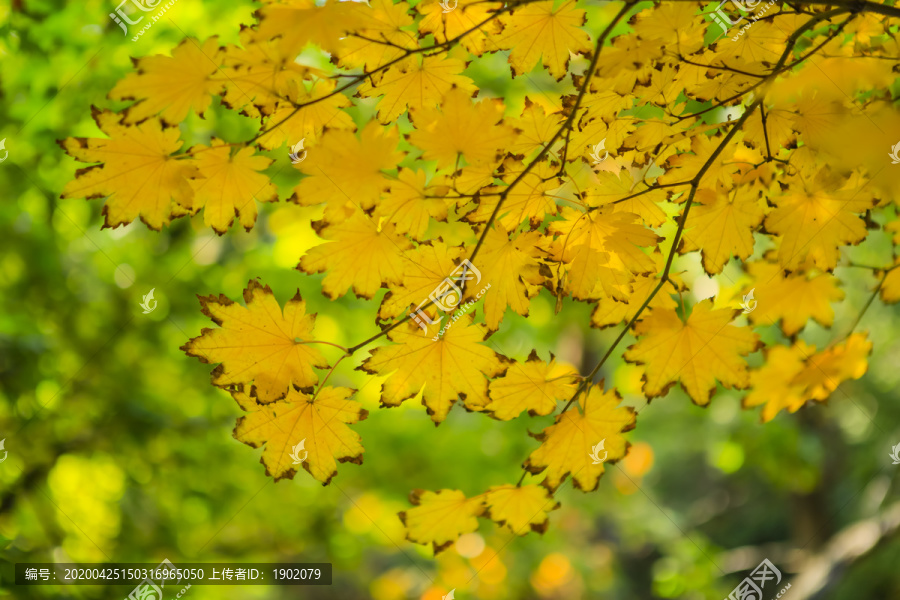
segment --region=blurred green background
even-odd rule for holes
[[[377,408],[381,380],[353,370],[367,355],[365,351],[344,362],[329,382],[355,388],[370,417],[354,427],[366,448],[364,465],[342,464],[332,484],[324,488],[305,473],[273,485],[255,451],[230,435],[240,411],[228,394],[209,386],[209,368],[177,349],[211,322],[200,314],[196,296],[223,293],[237,301],[249,278],[260,277],[283,303],[299,288],[323,338],[348,347],[374,334],[376,303],[345,297],[330,303],[320,292],[320,280],[293,270],[303,252],[318,242],[308,223],[321,212],[284,203],[261,206],[260,222],[250,234],[236,228],[220,239],[202,225],[202,216],[177,221],[158,235],[139,223],[115,230],[100,230],[102,201],[59,200],[60,190],[81,165],[62,153],[57,138],[100,135],[90,116],[90,106],[123,108],[104,96],[132,67],[129,57],[169,52],[185,35],[236,44],[239,23],[250,23],[255,4],[181,0],[134,44],[109,18],[111,2],[13,2],[0,5],[0,132],[10,156],[0,166],[0,432],[9,455],[0,466],[0,596],[15,598],[125,598],[131,586],[14,587],[13,563],[33,561],[84,562],[333,562],[333,587],[192,587],[190,599],[374,598],[438,600],[453,587],[459,599],[721,599],[765,557],[792,583],[788,598],[900,599],[899,467],[890,465],[889,448],[900,441],[898,312],[875,301],[858,328],[869,331],[875,348],[866,377],[843,385],[828,402],[760,425],[757,411],[740,410],[740,394],[721,389],[708,409],[697,408],[678,388],[646,408],[636,368],[611,360],[602,374],[640,412],[629,459],[610,468],[598,491],[586,495],[564,484],[547,533],[516,538],[487,522],[435,559],[429,549],[406,542],[396,513],[407,508],[411,489],[459,489],[470,495],[519,478],[520,464],[537,443],[527,436],[553,422],[551,417],[500,422],[455,408],[442,426],[435,428],[417,400],[389,410]],[[567,300],[556,316],[553,297],[543,290],[527,319],[507,314],[502,331],[491,338],[494,349],[522,361],[534,347],[545,360],[551,352],[588,372],[619,331],[588,329],[590,307]],[[505,98],[512,114],[520,110],[526,90],[565,90],[538,72],[511,82],[496,75],[505,58],[489,54],[466,71],[486,91]],[[252,137],[255,122],[217,107],[204,120],[191,116],[180,126],[186,147],[218,135],[234,142]],[[840,268],[848,298],[836,308],[835,332],[844,333],[867,301],[875,280],[866,270]],[[694,290],[691,303],[718,291],[729,300],[737,294],[741,268],[732,264],[718,284],[701,275],[696,255],[675,263]],[[863,264],[889,265],[892,251],[888,237],[873,231],[866,245],[847,254]],[[284,199],[297,181],[284,150],[267,154],[277,161],[270,170]],[[822,348],[833,334],[811,323],[802,336]],[[144,316],[138,303],[154,287],[157,310]],[[371,103],[353,111],[359,124],[371,116]],[[761,331],[767,344],[783,340],[773,327]]]

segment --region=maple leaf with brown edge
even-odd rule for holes
[[[539,358],[536,351],[532,350],[525,363],[514,362],[503,376],[493,380],[489,387],[490,402],[485,408],[493,417],[503,421],[515,418],[523,411],[527,411],[532,416],[549,414],[555,410],[559,401],[570,398],[576,387],[575,382],[579,377],[577,370],[570,365],[557,363],[551,353],[551,361],[547,364]]]
[[[489,230],[478,261],[481,266],[482,280],[477,286],[471,285],[466,288],[466,297],[475,299],[475,295],[490,284],[490,291],[484,295],[485,322],[490,329],[497,330],[508,307],[521,316],[529,315],[530,299],[537,295],[543,282],[550,277],[549,268],[538,259],[543,258],[542,246],[542,235],[538,232],[526,232],[518,236],[509,236],[500,224]]]
[[[366,11],[372,10],[368,5],[330,0],[320,6],[313,0],[294,0],[288,3],[268,2],[255,13],[259,20],[256,39],[267,40],[279,37],[283,38],[287,46],[296,54],[308,43],[314,43],[330,54],[340,54],[347,32],[364,28],[366,21]]]
[[[421,544],[431,544],[436,555],[446,549],[463,534],[476,531],[478,527],[477,519],[485,510],[484,495],[469,499],[459,490],[442,489],[436,492],[415,490],[410,494],[410,502],[416,507],[398,514],[407,531],[406,537],[410,541]]]
[[[406,1],[395,3],[391,0],[371,0],[368,4],[370,11],[360,11],[360,15],[365,21],[365,27],[341,39],[341,46],[336,57],[338,66],[353,68],[361,68],[366,72],[372,72],[379,67],[387,64],[404,55],[404,49],[413,49],[417,47],[415,34],[404,29],[413,23],[412,17],[408,14],[409,6]]]
[[[622,302],[606,297],[599,300],[591,316],[591,326],[602,328],[613,326],[631,320],[659,283],[659,279],[654,275],[636,277],[632,285],[633,290],[627,301]],[[668,280],[648,304],[648,308],[675,309],[678,303],[671,296],[684,290],[685,286],[678,276],[670,274]],[[654,260],[657,272],[663,272],[666,259],[660,252],[656,251],[650,255]],[[644,311],[640,318],[646,317],[648,312]]]
[[[98,126],[110,138],[68,138],[58,142],[71,157],[84,162],[97,162],[103,164],[77,170],[75,179],[67,183],[61,195],[63,199],[108,197],[103,208],[104,227],[114,228],[131,223],[135,218],[139,218],[150,228],[158,231],[174,217],[186,215],[195,193],[188,180],[199,176],[199,170],[188,156],[172,156],[182,145],[178,128],[165,128],[159,119],[153,118],[129,128],[119,123],[120,115],[92,107],[92,115]]]
[[[260,461],[266,468],[266,473],[277,481],[284,478],[292,479],[297,469],[292,456],[293,448],[302,442],[307,455],[298,457],[303,460],[302,467],[325,486],[337,474],[336,461],[362,464],[364,451],[359,435],[347,426],[365,419],[369,413],[358,403],[347,399],[356,391],[348,388],[323,387],[311,396],[290,388],[285,398],[268,404],[259,404],[246,415],[239,418],[233,434],[236,439],[255,448],[265,447]]]
[[[552,245],[552,258],[565,264],[568,289],[576,299],[587,300],[597,299],[603,294],[624,302],[631,292],[632,274],[653,274],[655,265],[653,259],[641,250],[641,246],[657,245],[661,238],[638,222],[640,218],[636,214],[614,212],[610,206],[586,213],[566,207],[561,212],[564,220],[551,222],[547,230],[557,236]]]
[[[385,297],[379,310],[379,318],[388,319],[399,315],[412,306],[417,306],[422,302],[454,271],[463,251],[461,247],[448,246],[440,240],[434,242],[422,244],[415,248],[407,251],[404,256],[409,259],[405,263],[403,281],[401,285],[392,288]]]
[[[356,130],[356,125],[345,109],[353,105],[352,101],[344,95],[333,93],[337,85],[335,81],[327,79],[317,79],[307,86],[293,77],[286,84],[285,99],[276,103],[272,109],[265,113],[264,126],[256,143],[263,149],[274,149],[286,143],[291,147],[303,138],[311,149],[313,140],[317,141],[336,130],[352,132]],[[310,151],[310,159],[317,157],[317,152]],[[309,164],[301,163],[298,168],[309,167]]]
[[[501,3],[482,0],[462,0],[452,3],[456,8],[448,13],[444,11],[439,0],[422,0],[414,8],[425,17],[420,21],[418,28],[421,35],[433,34],[435,39],[439,43],[458,38],[461,45],[474,55],[480,56],[486,51],[494,51],[498,48],[491,38],[501,30],[499,20],[489,19],[494,12],[501,7]],[[480,28],[474,26],[484,23]]]
[[[377,106],[379,121],[385,124],[392,123],[410,107],[414,110],[437,107],[446,93],[454,87],[460,88],[470,95],[476,91],[471,79],[462,75],[467,63],[461,60],[436,55],[427,57],[413,56],[388,68],[382,77],[374,85],[369,79],[359,87],[359,96],[364,97],[375,97],[382,96]]]
[[[546,531],[549,521],[548,513],[561,505],[554,501],[546,488],[533,484],[521,486],[507,484],[491,487],[485,495],[485,502],[487,506],[485,516],[517,535],[521,536],[533,531],[542,534]]]
[[[786,336],[794,336],[802,330],[811,318],[826,327],[832,326],[834,318],[834,311],[830,303],[844,299],[844,292],[837,287],[838,279],[828,272],[800,273],[786,274],[778,264],[774,252],[768,252],[765,260],[751,262],[746,265],[748,272],[753,278],[753,282],[746,287],[754,290],[756,301],[756,308],[747,315],[752,325],[769,325],[781,320],[781,328]]]
[[[791,187],[787,193],[770,199],[777,207],[766,217],[765,226],[768,232],[781,235],[778,256],[782,266],[790,271],[796,269],[809,257],[820,270],[833,270],[840,255],[840,247],[845,244],[859,244],[867,235],[866,224],[861,215],[876,202],[870,197],[855,191],[845,191],[832,192],[825,189],[816,189],[809,191]],[[816,184],[825,185],[827,181],[817,180]]]
[[[460,154],[471,164],[495,164],[515,140],[516,130],[502,122],[504,107],[500,100],[486,98],[474,104],[470,95],[460,88],[455,88],[446,93],[440,104],[440,108],[411,108],[409,112],[416,129],[408,135],[409,142],[424,151],[424,160],[437,160],[438,169],[455,165]]]
[[[222,91],[225,81],[224,77],[216,77],[221,59],[217,36],[212,36],[201,45],[194,39],[185,39],[173,50],[171,57],[157,55],[133,60],[138,72],[129,74],[117,84],[109,94],[109,98],[116,100],[138,100],[138,102],[124,111],[123,123],[131,125],[156,115],[169,126],[174,126],[184,121],[191,109],[201,117],[211,103],[212,97]]]
[[[560,181],[554,175],[559,170],[546,163],[539,163],[538,167],[518,179],[525,166],[519,161],[507,158],[503,166],[503,178],[508,184],[519,179],[514,187],[502,186],[485,187],[481,190],[477,208],[465,216],[464,221],[472,223],[484,223],[490,220],[497,207],[501,193],[506,193],[501,211],[495,216],[494,221],[507,231],[515,232],[523,221],[527,221],[532,228],[537,228],[547,215],[556,215],[557,207],[554,197],[550,192],[560,187]]]
[[[622,399],[615,390],[604,391],[604,385],[602,381],[590,388],[589,392],[580,394],[578,404],[556,417],[555,424],[532,436],[542,443],[527,459],[524,466],[532,475],[546,471],[546,476],[542,483],[548,490],[555,491],[568,475],[572,474],[574,486],[583,491],[591,491],[597,488],[600,478],[605,471],[604,463],[613,463],[626,456],[629,444],[621,434],[635,428],[636,416],[632,407],[618,407]],[[599,442],[604,442],[604,449],[608,454],[605,460],[598,463],[591,458],[591,451]]]
[[[678,250],[681,254],[700,249],[702,253],[702,263],[705,271],[709,274],[719,274],[732,255],[744,260],[752,254],[754,244],[753,233],[762,221],[765,213],[758,191],[745,187],[737,187],[730,192],[721,187],[717,190],[709,189],[698,190],[695,200],[701,205],[693,207],[686,221],[684,235],[681,239]]]
[[[748,328],[730,326],[731,322],[740,311],[736,309],[713,309],[712,298],[696,304],[686,322],[682,321],[675,310],[652,309],[649,315],[636,323],[634,329],[639,340],[624,353],[625,361],[645,365],[643,390],[648,399],[666,395],[670,387],[678,380],[695,404],[706,406],[715,390],[717,380],[726,388],[746,389],[750,383],[745,356],[763,346],[758,335]]]
[[[442,326],[450,325],[449,317],[444,316],[445,321],[430,325],[426,333],[410,321],[389,332],[388,337],[395,344],[370,350],[371,355],[358,369],[373,374],[389,376],[382,386],[382,406],[396,406],[423,391],[423,403],[436,426],[444,420],[453,404],[461,397],[467,410],[482,410],[488,403],[488,380],[504,372],[509,360],[481,343],[490,335],[483,325],[472,323],[474,312],[459,318],[435,341]]]
[[[326,203],[325,220],[336,223],[350,215],[354,206],[367,210],[373,207],[390,183],[381,170],[396,168],[403,155],[396,149],[399,137],[396,127],[384,129],[376,122],[371,122],[362,130],[359,140],[352,132],[340,130],[328,130],[323,135],[320,142],[299,167],[307,176],[297,186],[290,200],[304,206]]]
[[[454,201],[443,198],[451,189],[445,185],[435,185],[426,188],[426,173],[421,170],[414,171],[409,169],[399,168],[397,180],[390,183],[390,188],[377,203],[374,214],[375,217],[385,217],[389,223],[394,224],[396,233],[407,234],[414,240],[423,241],[431,218],[441,221],[446,221],[448,214],[448,205]]]
[[[294,55],[283,38],[254,41],[255,32],[247,27],[240,31],[240,46],[230,45],[223,48],[221,73],[225,88],[222,94],[222,103],[231,110],[235,110],[254,118],[271,114],[277,105],[292,91],[297,88],[297,81],[326,76],[325,72],[293,61]]]
[[[402,279],[405,259],[402,252],[411,247],[411,243],[405,237],[396,234],[393,225],[385,222],[380,226],[369,216],[358,210],[348,220],[331,226],[325,221],[316,221],[311,224],[320,237],[333,240],[314,247],[303,256],[297,269],[307,273],[328,272],[322,283],[322,291],[331,300],[345,294],[352,284],[354,293],[359,297],[371,299],[377,290],[385,283],[399,284]]]
[[[195,192],[191,212],[204,208],[204,222],[220,235],[224,234],[232,224],[236,214],[245,230],[250,231],[256,222],[257,214],[256,202],[277,202],[278,190],[267,176],[259,172],[271,165],[273,161],[263,156],[255,155],[253,148],[243,148],[234,152],[229,144],[214,138],[210,147],[200,145],[192,148],[198,170],[203,179],[191,180]]]
[[[581,27],[586,21],[585,10],[575,8],[576,0],[567,0],[558,4],[551,1],[529,3],[500,18],[505,30],[497,38],[497,44],[500,49],[510,50],[509,61],[514,76],[521,75],[530,71],[540,59],[555,79],[560,82],[567,73],[570,54],[584,53],[590,50],[590,37]]]
[[[316,314],[306,314],[306,305],[299,292],[281,309],[271,289],[252,279],[243,293],[246,308],[223,296],[198,296],[204,314],[213,320],[221,328],[215,329],[204,328],[199,336],[191,340],[180,349],[206,363],[220,363],[212,373],[212,384],[221,387],[253,383],[252,393],[261,403],[270,403],[285,397],[292,387],[307,388],[318,383],[318,376],[312,368],[328,368],[328,362],[311,340]]]

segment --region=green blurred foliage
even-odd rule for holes
[[[196,296],[223,293],[236,300],[249,279],[259,277],[283,303],[299,288],[317,318],[317,334],[337,344],[352,345],[376,333],[374,302],[345,297],[330,303],[320,292],[320,279],[292,270],[304,250],[317,242],[308,224],[318,211],[280,203],[262,208],[258,227],[217,238],[197,220],[182,220],[157,235],[141,224],[101,231],[100,202],[57,199],[77,166],[55,143],[66,136],[98,136],[89,107],[122,108],[104,96],[132,68],[129,57],[169,52],[185,35],[236,44],[239,23],[250,23],[253,3],[179,0],[164,19],[133,44],[108,17],[113,2],[13,1],[0,7],[1,134],[10,153],[0,172],[0,429],[10,456],[0,467],[0,596],[12,598],[123,598],[130,587],[15,587],[11,582],[13,563],[33,561],[100,562],[297,561],[334,563],[334,584],[331,588],[196,587],[188,592],[191,600],[314,598],[437,599],[453,587],[460,599],[652,598],[721,599],[765,555],[781,566],[791,564],[791,550],[817,552],[843,527],[899,502],[897,473],[886,453],[900,441],[898,312],[875,301],[859,326],[869,330],[876,349],[866,378],[843,385],[828,403],[760,425],[757,413],[740,410],[740,394],[721,390],[707,410],[694,406],[678,389],[647,407],[632,367],[612,360],[601,374],[641,412],[631,437],[634,458],[611,469],[596,492],[587,495],[563,485],[548,533],[517,538],[489,524],[435,560],[430,551],[405,541],[396,512],[406,509],[409,490],[455,488],[470,494],[519,478],[521,463],[536,444],[528,435],[553,422],[551,417],[500,422],[457,409],[436,429],[415,400],[391,410],[377,407],[380,381],[355,370],[365,351],[344,362],[330,382],[356,388],[370,418],[356,426],[366,448],[364,465],[343,464],[331,486],[323,487],[303,473],[274,485],[259,463],[259,453],[230,436],[239,409],[228,395],[208,385],[209,367],[186,357],[178,348],[210,322],[200,314]],[[556,315],[554,297],[543,291],[527,319],[508,314],[503,330],[490,340],[496,350],[521,360],[535,347],[544,359],[550,351],[589,371],[618,332],[589,330],[589,306],[567,301]],[[847,569],[827,592],[833,599],[900,598],[900,544],[894,535]],[[537,72],[514,81],[495,76],[504,57],[488,54],[470,65],[467,74],[518,112],[526,91],[545,90],[552,97],[572,90]],[[180,126],[187,145],[207,142],[214,131],[229,141],[249,139],[257,125],[229,111],[213,108],[204,120],[192,116]],[[836,308],[835,332],[845,331],[863,308],[875,281],[868,272],[840,268],[848,298]],[[863,264],[890,264],[891,247],[887,237],[873,231],[866,245],[847,254]],[[296,182],[285,152],[270,153],[282,199]],[[695,255],[675,262],[689,282],[703,277]],[[740,547],[756,549],[752,559],[734,568],[722,561]],[[810,324],[803,337],[823,347],[833,334]],[[138,303],[152,287],[159,303],[154,313],[143,315]],[[353,113],[359,124],[370,119],[373,103],[362,103]],[[738,282],[741,268],[732,264],[725,273]],[[783,341],[777,331],[767,331],[765,342]]]

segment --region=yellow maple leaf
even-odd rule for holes
[[[746,409],[765,404],[761,414],[761,422],[768,422],[779,412],[784,409],[795,412],[807,401],[802,386],[792,385],[792,381],[803,369],[805,359],[815,350],[809,348],[801,339],[791,347],[780,345],[770,346],[763,351],[765,360],[760,368],[750,370],[750,390],[742,400],[742,406]]]
[[[522,162],[511,158],[504,161],[502,179],[508,184],[504,186],[491,186],[483,188],[479,194],[478,204],[475,210],[465,216],[464,221],[472,223],[488,222],[493,214],[503,192],[507,193],[502,206],[495,219],[506,231],[516,231],[521,223],[526,222],[533,228],[537,228],[547,215],[557,215],[556,200],[551,192],[560,187],[560,181],[556,176],[558,169],[543,162],[518,179],[526,167]],[[518,178],[515,187],[507,187]]]
[[[595,77],[591,82],[590,89],[581,100],[581,105],[585,112],[580,121],[585,122],[593,122],[600,121],[612,125],[619,115],[619,111],[632,105],[635,96],[631,94],[623,94],[609,88],[602,79]],[[614,134],[614,140],[609,141],[619,141]],[[606,55],[606,49],[604,49],[602,55]],[[644,120],[643,125],[649,122]]]
[[[683,55],[689,55],[703,46],[703,30],[705,26],[695,6],[684,3],[672,3],[670,4],[660,4],[641,11],[636,17],[635,33],[643,39],[660,39],[670,43],[677,43],[678,51]]]
[[[867,358],[873,347],[864,334],[852,334],[846,341],[816,354],[814,346],[810,346],[800,339],[791,347],[780,345],[769,347],[765,352],[765,360],[759,368],[752,370],[750,374],[751,383],[750,392],[742,399],[742,406],[747,409],[762,405],[761,420],[767,422],[772,420],[782,409],[794,413],[811,400],[825,401],[843,381],[860,378],[868,369]]]
[[[743,127],[744,141],[758,148],[765,148],[767,137],[773,152],[779,147],[787,147],[793,142],[796,135],[792,127],[793,112],[789,110],[790,104],[781,104],[768,108],[765,115],[766,119],[764,126],[762,116],[758,109],[746,120]]]
[[[705,407],[715,390],[717,381],[726,388],[746,389],[750,381],[744,357],[762,346],[758,336],[750,328],[729,326],[739,311],[735,309],[713,309],[713,301],[709,299],[696,304],[687,322],[682,322],[675,310],[652,309],[648,316],[634,325],[638,341],[624,352],[625,361],[645,365],[643,392],[649,398],[664,396],[675,382],[679,381],[694,403]]]
[[[403,156],[397,148],[399,136],[396,128],[384,128],[376,122],[371,122],[361,131],[359,139],[352,132],[341,130],[328,130],[322,137],[320,141],[299,166],[302,172],[309,175],[296,186],[291,200],[303,206],[326,203],[325,221],[338,222],[350,215],[347,208],[355,206],[365,210],[371,209],[389,185],[389,181],[381,171],[395,169]]]
[[[609,297],[600,298],[591,316],[591,326],[601,328],[613,326],[630,321],[659,283],[659,278],[654,274],[635,277],[632,285],[633,291],[626,301],[617,301]],[[657,308],[671,310],[677,308],[677,302],[671,297],[685,287],[677,276],[670,274],[669,279],[666,283],[648,304],[648,308]],[[659,252],[653,252],[652,257],[656,265],[656,273],[662,273],[667,258]],[[645,316],[649,313],[644,312],[641,316]]]
[[[766,230],[781,236],[778,255],[781,265],[788,270],[794,270],[809,258],[818,268],[830,271],[836,266],[840,253],[840,246],[847,244],[857,244],[867,236],[866,225],[860,214],[875,204],[874,199],[858,190],[848,190],[833,192],[820,189],[809,191],[797,187],[799,181],[785,194],[768,198],[776,207],[765,219]]]
[[[327,272],[322,284],[322,292],[332,300],[346,293],[351,286],[357,297],[371,299],[379,288],[386,283],[400,284],[403,273],[404,251],[411,247],[410,241],[395,232],[393,225],[384,222],[380,228],[377,222],[367,215],[358,210],[347,220],[330,226],[326,221],[313,221],[313,226],[319,236],[330,241],[311,248],[301,259],[298,269],[309,274]]]
[[[658,183],[665,184],[690,181],[701,169],[722,141],[721,137],[709,137],[705,135],[699,135],[691,140],[691,151],[671,156],[666,163],[668,167],[665,173],[658,178]],[[730,163],[735,149],[733,145],[728,145],[709,166],[701,179],[700,187],[712,187],[716,181],[728,185],[732,173],[738,168]],[[687,196],[682,196],[682,201]]]
[[[394,123],[409,107],[416,109],[437,107],[443,98],[452,88],[456,87],[466,92],[470,97],[476,90],[471,79],[460,74],[467,68],[464,61],[439,55],[423,57],[416,55],[388,68],[376,84],[368,80],[359,87],[359,95],[363,97],[375,97],[382,96],[377,105],[379,120],[385,124]]]
[[[618,94],[626,95],[633,92],[638,81],[646,82],[651,78],[655,63],[665,54],[665,42],[660,39],[652,40],[640,39],[636,36],[619,35],[612,38],[612,47],[605,47],[598,58],[597,67],[597,72],[602,81],[598,81],[591,87],[597,89],[601,87],[610,89]]]
[[[430,222],[430,217],[445,222],[448,214],[448,206],[454,202],[443,197],[451,190],[447,185],[439,185],[426,186],[426,175],[425,171],[400,168],[397,179],[390,182],[388,190],[377,203],[374,213],[374,217],[383,217],[395,226],[395,231],[399,234],[406,234],[414,240],[422,241]]]
[[[605,471],[604,463],[614,463],[625,456],[629,445],[621,434],[635,428],[636,416],[632,407],[618,407],[622,399],[615,390],[604,391],[603,381],[592,387],[587,394],[581,394],[577,404],[572,406],[570,410],[556,417],[555,423],[534,437],[542,443],[526,460],[525,467],[532,475],[547,471],[542,485],[554,492],[568,475],[572,474],[574,486],[583,491],[591,491],[597,488],[600,478]],[[592,455],[602,460],[593,459]]]
[[[802,139],[807,143],[818,149],[822,146],[823,140],[830,129],[838,127],[842,119],[852,116],[850,110],[843,105],[843,98],[839,95],[840,87],[836,90],[827,90],[817,91],[812,94],[807,93],[794,105],[796,112],[793,117],[793,128],[800,133]]]
[[[284,478],[292,479],[297,469],[297,460],[301,460],[300,465],[316,479],[326,486],[337,473],[337,461],[362,464],[364,450],[359,435],[347,426],[365,419],[368,414],[359,403],[348,399],[356,390],[329,386],[319,390],[317,394],[311,396],[290,387],[286,398],[264,405],[237,420],[233,435],[238,440],[255,448],[264,447],[260,462],[266,467],[266,473],[277,481]]]
[[[243,294],[246,308],[223,296],[199,297],[203,313],[220,326],[216,329],[203,328],[200,336],[192,339],[180,349],[206,363],[221,363],[212,372],[212,384],[221,387],[253,383],[253,394],[261,403],[269,403],[285,397],[292,385],[301,388],[313,386],[319,381],[313,367],[326,368],[329,364],[311,339],[316,314],[306,314],[306,305],[299,292],[285,305],[283,312],[270,288],[251,279]]]
[[[635,127],[632,119],[617,119],[610,123],[606,123],[602,118],[588,119],[589,111],[578,122],[576,127],[572,129],[568,137],[569,145],[568,158],[573,159],[579,156],[591,164],[591,168],[595,170],[608,171],[617,174],[625,161],[621,154],[624,141]],[[594,162],[600,157],[604,157],[599,163]],[[602,143],[603,150],[597,146]],[[605,156],[608,151],[610,156]]]
[[[484,295],[485,322],[490,329],[497,330],[508,306],[519,315],[528,316],[530,299],[537,295],[541,286],[549,275],[549,269],[539,259],[543,257],[542,247],[542,235],[538,232],[527,232],[511,238],[500,225],[489,231],[477,261],[483,277],[477,286],[469,286],[466,290],[467,297],[474,298],[476,292],[490,285],[490,291]]]
[[[452,274],[464,249],[460,247],[451,247],[439,240],[434,242],[421,244],[417,247],[407,251],[402,284],[398,286],[390,286],[390,291],[385,297],[379,310],[379,318],[388,319],[398,316],[412,306],[417,306],[427,299],[437,286]]]
[[[700,205],[691,207],[678,250],[682,254],[700,249],[702,254],[702,263],[705,271],[711,275],[721,273],[724,266],[732,256],[746,260],[753,252],[753,233],[764,218],[764,204],[758,191],[748,187],[736,187],[729,192],[720,186],[718,190],[707,188],[696,192],[695,199]]]
[[[191,159],[172,156],[182,145],[177,128],[165,128],[158,119],[150,119],[136,126],[124,126],[119,121],[120,115],[92,107],[92,114],[98,126],[110,138],[68,138],[59,142],[67,153],[80,161],[104,163],[79,170],[75,179],[67,183],[61,195],[63,199],[108,197],[103,208],[104,227],[114,228],[131,223],[135,218],[139,218],[152,229],[159,230],[170,222],[175,212],[180,217],[191,206],[194,192],[188,180],[198,176],[199,172]]]
[[[807,359],[805,369],[795,378],[794,383],[804,386],[805,394],[814,400],[823,401],[844,381],[852,379],[858,379],[864,375],[868,368],[867,358],[871,352],[872,346],[865,333],[854,333],[844,342],[837,344],[811,356]]]
[[[270,166],[273,161],[263,156],[255,155],[253,148],[242,148],[233,153],[231,146],[220,140],[213,139],[210,147],[199,145],[191,149],[191,155],[195,157],[197,167],[202,178],[190,181],[195,192],[191,208],[193,212],[204,208],[204,223],[212,228],[220,235],[224,234],[232,224],[236,214],[241,225],[248,231],[252,230],[257,218],[256,202],[277,202],[277,188],[272,184],[267,176],[258,172]]]
[[[159,55],[146,57],[134,60],[138,71],[130,73],[110,91],[109,98],[116,100],[139,100],[123,112],[123,123],[131,125],[157,115],[167,125],[177,125],[183,121],[191,110],[202,116],[210,104],[212,97],[222,89],[225,79],[217,74],[221,56],[216,36],[207,39],[201,46],[195,39],[185,39],[173,50],[171,57]]]
[[[651,103],[666,105],[673,104],[678,95],[682,93],[683,89],[683,83],[676,79],[676,71],[670,65],[666,65],[660,70],[652,72],[650,84],[642,88],[641,98]]]
[[[493,380],[489,386],[490,403],[484,409],[495,418],[506,421],[517,417],[525,410],[532,416],[549,414],[555,410],[559,401],[571,399],[576,387],[575,383],[579,377],[577,370],[569,364],[557,363],[552,354],[549,364],[538,358],[537,351],[533,350],[525,363],[514,362],[503,376]]]
[[[484,99],[475,104],[467,92],[458,88],[452,88],[440,103],[440,110],[433,108],[410,109],[410,117],[416,128],[409,135],[409,142],[424,151],[423,159],[436,160],[439,169],[456,165],[459,155],[472,164],[495,165],[515,140],[516,130],[502,122],[504,107],[499,99]]]
[[[453,544],[463,534],[478,530],[477,518],[485,511],[484,496],[480,495],[468,500],[460,490],[443,489],[436,492],[415,490],[410,494],[410,502],[416,507],[409,510],[400,512],[399,516],[407,531],[406,537],[410,541],[421,544],[431,544],[436,555]]]
[[[509,360],[481,343],[488,337],[488,330],[482,325],[473,323],[473,313],[459,317],[439,338],[440,329],[451,324],[451,317],[445,314],[442,321],[428,326],[426,333],[410,321],[389,332],[386,337],[395,344],[370,350],[371,356],[358,368],[363,371],[388,377],[382,386],[381,403],[385,406],[396,406],[423,391],[422,402],[434,422],[438,424],[443,421],[456,401],[462,399],[466,409],[481,411],[488,403],[488,379],[505,372]]]
[[[315,77],[325,78],[326,72],[294,61],[296,53],[290,50],[282,37],[271,40],[254,40],[255,32],[248,27],[240,31],[241,46],[228,45],[223,49],[221,75],[224,80],[223,105],[255,118],[272,113],[278,104],[284,102],[290,94],[298,89],[297,82]]]
[[[624,169],[620,174],[604,171],[593,173],[590,186],[583,194],[583,200],[588,207],[598,207],[610,205],[612,212],[636,213],[648,227],[659,227],[670,218],[660,206],[666,199],[666,191],[661,189],[645,192],[646,186],[635,189],[640,180],[636,181],[632,173]],[[610,157],[601,163],[614,162]]]
[[[371,0],[368,5],[361,4],[371,10],[361,10],[359,14],[365,26],[343,38],[336,56],[337,64],[344,68],[360,68],[369,73],[403,55],[405,50],[413,49],[417,46],[415,34],[402,29],[414,23],[408,12],[411,7],[404,0],[395,4],[392,0]]]
[[[802,330],[811,317],[825,327],[831,326],[834,318],[834,312],[830,304],[844,299],[844,292],[838,288],[838,281],[836,277],[828,273],[821,272],[814,274],[803,273],[786,275],[783,270],[774,260],[774,256],[769,252],[767,260],[748,263],[747,268],[753,280],[751,285],[756,299],[756,307],[747,315],[753,325],[769,325],[781,321],[781,328],[786,336],[793,336]]]
[[[324,133],[326,126],[331,136],[337,130],[355,131],[356,126],[352,118],[344,109],[353,105],[351,99],[340,93],[334,93],[336,82],[321,78],[306,86],[295,79],[290,79],[286,86],[285,96],[287,101],[278,101],[267,115],[264,122],[265,132],[261,132],[257,142],[262,149],[274,149],[286,143],[291,146],[302,140],[317,140],[321,137],[327,137]]]
[[[524,109],[519,118],[509,119],[509,124],[519,132],[515,142],[508,147],[508,151],[513,154],[527,156],[548,144],[555,134],[564,120],[564,117],[561,112],[548,113],[540,104],[535,103],[526,95]]]
[[[290,0],[286,2],[269,2],[257,11],[256,15],[260,20],[254,40],[266,40],[282,37],[287,45],[295,55],[309,43],[315,44],[330,54],[339,54],[347,32],[365,28],[368,5],[330,0],[319,6],[314,0]]]
[[[577,8],[575,0],[567,0],[556,6],[553,1],[534,2],[515,9],[501,18],[504,28],[502,33],[494,38],[500,49],[510,50],[509,61],[514,76],[521,75],[530,71],[541,59],[553,77],[559,81],[566,75],[571,53],[575,54],[584,53],[590,50],[590,36],[581,27],[586,21],[585,11]]]
[[[455,7],[448,12],[444,10],[440,0],[424,0],[416,5],[416,10],[423,15],[418,25],[421,35],[433,34],[436,42],[441,44],[460,37],[459,42],[466,50],[479,57],[487,50],[495,52],[498,48],[491,38],[501,30],[499,20],[490,18],[501,5],[500,3],[481,0],[446,0],[445,5]]]
[[[518,487],[508,484],[491,487],[485,495],[485,502],[487,506],[485,516],[517,535],[526,535],[530,530],[543,534],[548,526],[548,513],[561,505],[554,501],[547,489],[533,484]]]
[[[567,279],[566,285],[574,297],[583,300],[595,300],[604,294],[622,301],[626,300],[631,292],[632,274],[653,274],[655,267],[653,259],[641,250],[641,246],[653,246],[663,239],[637,222],[640,218],[633,213],[614,212],[610,207],[584,212],[565,207],[560,211],[565,220],[552,222],[547,230],[557,235],[551,247],[553,259],[565,263]]]

